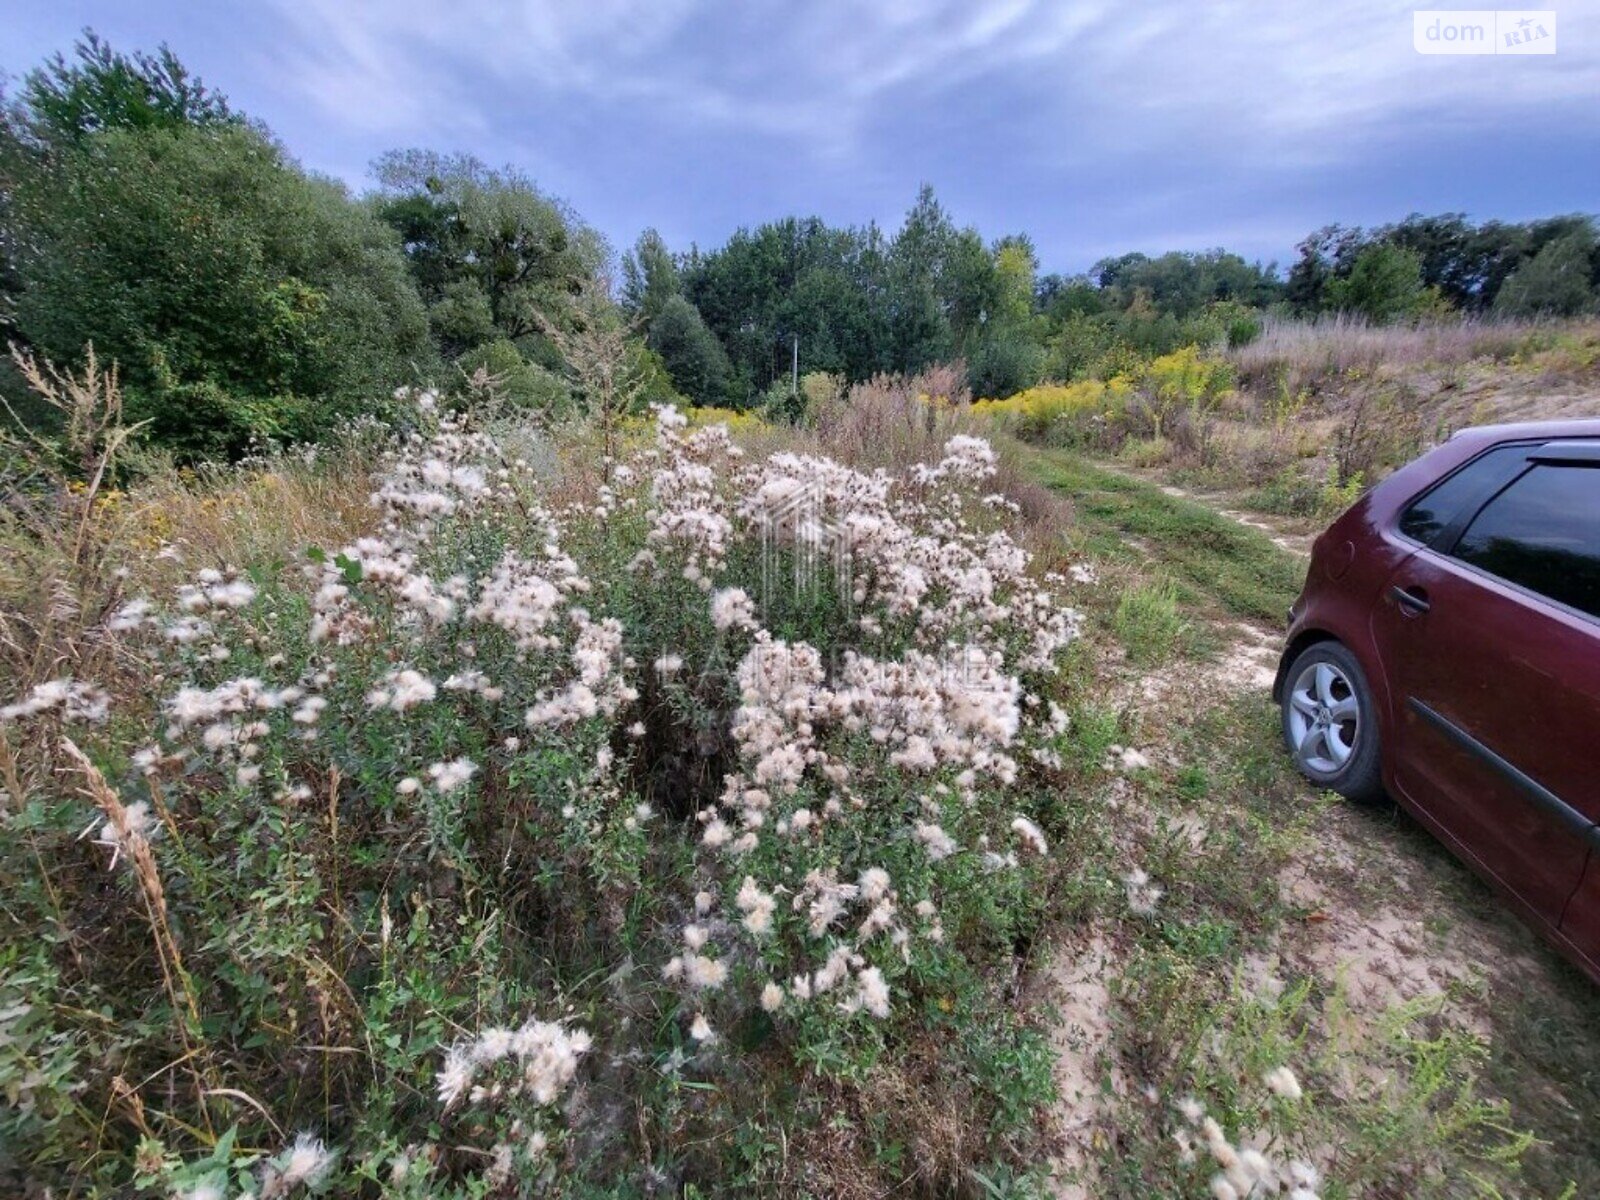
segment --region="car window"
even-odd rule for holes
[[[1592,467],[1536,465],[1488,503],[1461,535],[1452,553],[1456,558],[1589,615],[1600,617],[1600,470]]]
[[[1433,546],[1452,522],[1466,519],[1486,500],[1527,465],[1527,456],[1532,444],[1519,443],[1499,446],[1481,455],[1442,480],[1411,504],[1402,515],[1398,526],[1403,535]]]

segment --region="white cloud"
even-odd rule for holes
[[[1507,134],[1581,129],[1600,90],[1600,57],[1585,46],[1598,21],[1562,10],[1560,55],[1524,58],[1417,56],[1412,46],[1412,8],[1387,0],[1219,0],[1145,0],[837,0],[809,6],[786,0],[451,0],[272,0],[275,15],[260,22],[278,118],[319,165],[359,185],[365,160],[393,144],[469,150],[490,161],[514,161],[624,243],[644,224],[659,224],[674,242],[718,240],[737,224],[803,208],[846,222],[874,217],[892,227],[919,180],[933,180],[948,204],[987,230],[1031,229],[1047,262],[1076,262],[1095,252],[1217,245],[1281,257],[1307,230],[1328,220],[1373,220],[1414,208],[1502,210],[1506,199],[1464,160],[1479,135],[1503,148]],[[1435,140],[1453,165],[1425,179],[1408,170]],[[1555,207],[1577,203],[1543,173],[1528,182]]]
[[[1276,152],[1325,157],[1379,125],[1429,111],[1503,115],[1554,102],[1591,99],[1600,89],[1600,71],[1591,55],[1519,60],[1422,58],[1411,47],[1411,8],[1384,1],[1198,4],[1168,0],[1137,7],[1041,0],[933,0],[857,0],[810,7],[756,0],[729,8],[692,0],[457,0],[453,3],[277,0],[304,46],[287,62],[289,80],[330,118],[364,130],[416,137],[433,130],[481,130],[515,120],[518,97],[649,109],[654,115],[791,139],[822,154],[846,151],[900,88],[927,98],[974,79],[991,78],[1035,96],[1034,113],[1084,116],[1122,129],[1220,134]]]

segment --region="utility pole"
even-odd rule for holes
[[[792,370],[792,377],[791,382],[793,395],[798,395],[798,350],[799,340],[797,332],[793,337]]]

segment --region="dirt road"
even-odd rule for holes
[[[1233,1138],[1258,1137],[1268,1155],[1300,1154],[1320,1171],[1322,1195],[1600,1195],[1600,997],[1429,836],[1393,806],[1358,808],[1317,793],[1287,769],[1269,693],[1282,634],[1265,616],[1282,614],[1303,573],[1309,538],[1221,497],[1198,496],[1066,455],[1040,456],[1040,477],[1073,497],[1079,524],[1071,535],[1091,637],[1102,643],[1086,683],[1086,709],[1115,734],[1092,798],[1106,812],[1114,875],[1123,873],[1127,896],[1061,936],[1043,989],[1060,1013],[1055,1030],[1061,1103],[1058,1196],[1146,1196],[1183,1179],[1203,1193],[1215,1163],[1183,1164],[1175,1091],[1199,1092],[1206,1080],[1239,1075],[1240,1065],[1210,1052],[1267,1021],[1263,1010],[1294,997],[1294,1014],[1277,1013],[1303,1075],[1305,1113],[1270,1115],[1250,1096],[1202,1096]],[[1175,584],[1184,631],[1167,655],[1141,666],[1114,643],[1129,640],[1129,596]],[[1208,997],[1202,1012],[1150,985],[1151,973],[1191,979]],[[1133,882],[1141,873],[1165,895],[1152,912],[1139,912]],[[1508,1130],[1529,1131],[1538,1141],[1520,1148]],[[1520,1170],[1497,1162],[1522,1149]]]

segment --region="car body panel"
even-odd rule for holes
[[[1399,797],[1448,825],[1484,871],[1515,892],[1546,921],[1557,924],[1584,871],[1590,847],[1570,820],[1548,801],[1551,794],[1574,808],[1584,763],[1600,730],[1593,675],[1584,672],[1593,634],[1576,618],[1430,549],[1421,549],[1398,568],[1372,612],[1373,641],[1390,677],[1392,718],[1385,729],[1392,787]],[[1395,588],[1424,593],[1430,605],[1426,612],[1410,611],[1392,595]]]
[[[1273,694],[1279,698],[1292,658],[1317,640],[1336,639],[1356,654],[1372,690],[1382,742],[1381,775],[1389,793],[1506,896],[1523,916],[1600,983],[1600,769],[1600,623],[1468,565],[1400,532],[1400,516],[1416,498],[1483,454],[1507,443],[1600,438],[1600,420],[1497,426],[1466,431],[1391,475],[1336,521],[1315,543],[1305,587],[1290,613],[1288,640]],[[1423,592],[1426,612],[1395,589]]]

